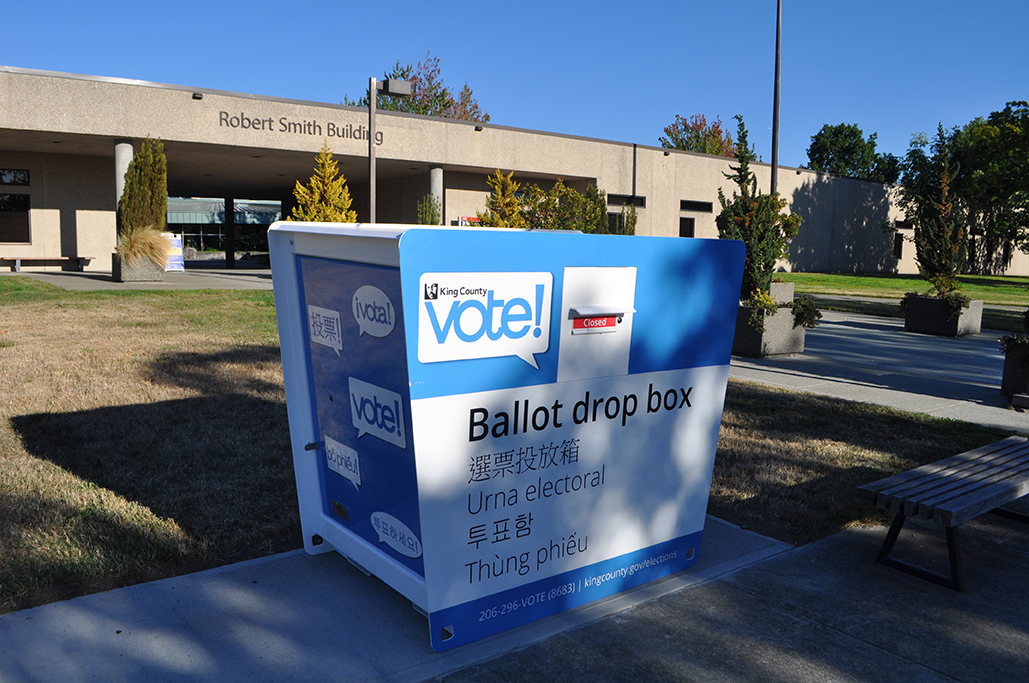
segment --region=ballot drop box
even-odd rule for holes
[[[312,553],[334,550],[404,595],[428,616],[432,648],[442,651],[612,595],[687,568],[698,559],[730,361],[745,248],[738,241],[582,234],[574,232],[281,222],[270,227],[269,240],[291,436],[305,548]]]

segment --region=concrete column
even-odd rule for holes
[[[225,220],[224,224],[225,232],[224,236],[225,268],[230,269],[235,269],[235,231],[236,227],[234,215],[234,198],[228,197],[224,199],[225,205],[224,210]]]
[[[446,224],[444,217],[444,206],[443,202],[444,196],[443,169],[439,167],[430,169],[430,194],[438,201],[440,208],[440,224]]]
[[[125,175],[128,169],[129,164],[133,157],[133,147],[131,141],[125,140],[119,140],[115,142],[115,179],[116,187],[115,206],[119,202],[124,191],[125,183]]]

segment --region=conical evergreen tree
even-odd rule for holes
[[[118,205],[117,216],[118,245],[115,252],[130,263],[142,258],[149,258],[163,269],[168,249],[168,243],[161,233],[166,226],[167,208],[167,162],[161,140],[148,137],[143,142],[139,152],[135,154],[126,171],[124,191]]]
[[[778,194],[763,194],[758,190],[756,177],[749,167],[756,155],[748,145],[747,133],[742,117],[737,115],[738,133],[735,157],[739,165],[730,167],[734,174],[722,174],[737,185],[731,200],[727,200],[720,188],[718,194],[722,210],[716,218],[720,238],[741,240],[747,248],[740,298],[748,301],[760,293],[768,295],[776,262],[788,255],[788,242],[797,234],[801,217],[794,213],[782,214],[787,202]]]
[[[290,219],[297,221],[352,223],[357,221],[356,212],[350,209],[352,201],[344,176],[338,169],[337,163],[333,158],[326,139],[316,158],[314,173],[306,186],[297,181],[294,193],[297,203],[293,208]]]
[[[487,178],[487,183],[492,191],[490,196],[486,201],[486,213],[476,213],[483,226],[518,228],[526,228],[525,220],[521,211],[521,203],[517,195],[520,184],[513,180],[513,171],[506,175],[502,174],[498,168],[494,175]]]
[[[143,142],[139,152],[134,155],[126,171],[124,191],[119,201],[117,216],[119,237],[132,230],[150,228],[161,232],[165,228],[167,212],[167,162],[161,140],[148,137]]]

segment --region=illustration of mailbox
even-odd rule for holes
[[[743,243],[732,241],[489,229],[454,229],[393,225],[344,225],[283,222],[270,227],[269,241],[291,436],[305,546],[310,554],[334,550],[400,592],[428,617],[432,647],[440,652],[623,591],[695,564],[703,530],[729,366],[744,257]]]

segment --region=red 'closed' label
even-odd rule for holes
[[[573,319],[573,330],[593,330],[614,328],[617,323],[616,317],[586,317]]]

